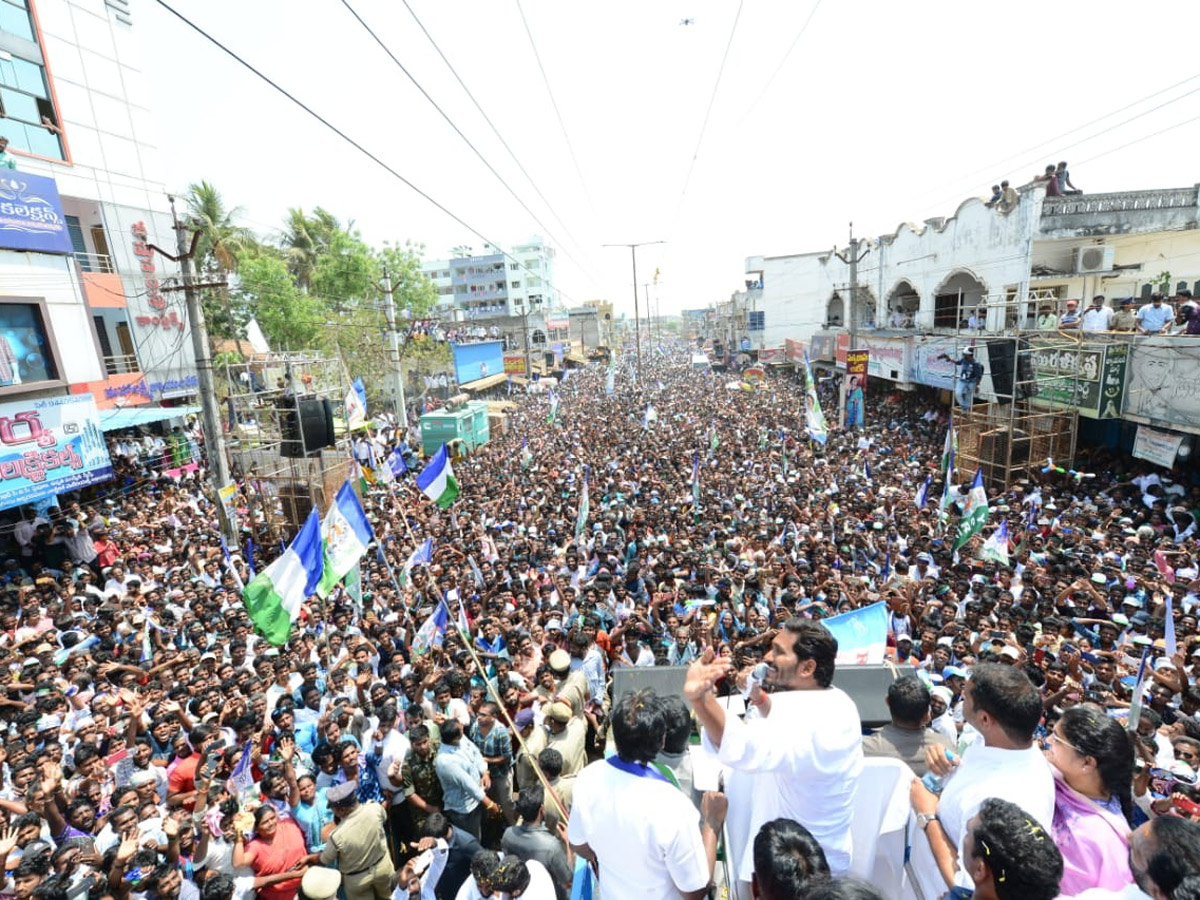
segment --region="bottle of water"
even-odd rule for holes
[[[921,779],[922,783],[931,793],[940,794],[944,786],[944,777],[937,775],[934,771],[930,770]],[[949,762],[953,762],[957,757],[956,751],[946,748],[945,753],[946,758]]]

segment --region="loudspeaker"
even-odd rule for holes
[[[878,727],[891,721],[886,702],[887,690],[894,678],[914,674],[912,666],[891,667],[886,665],[846,665],[836,667],[833,684],[847,693],[855,703],[864,727]],[[612,669],[614,701],[626,693],[650,687],[660,696],[682,696],[687,666],[657,666],[653,667],[620,667]]]
[[[280,414],[281,441],[280,456],[295,458],[316,455],[323,447],[335,445],[332,405],[328,399],[300,399],[298,403],[298,415],[296,408],[282,410]]]
[[[1011,402],[1014,394],[1014,346],[1012,341],[1006,340],[991,340],[986,343],[988,354],[988,367],[991,377],[993,391],[1000,403]]]

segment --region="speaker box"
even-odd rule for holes
[[[1014,395],[1014,345],[1012,341],[1006,340],[992,340],[987,342],[988,360],[988,369],[991,377],[992,389],[1000,403],[1011,402]]]
[[[886,703],[887,690],[894,678],[913,674],[912,666],[896,666],[894,675],[892,667],[885,665],[846,665],[835,668],[834,685],[847,693],[856,704],[863,726],[874,728],[890,722],[890,717]],[[612,670],[614,701],[626,693],[650,687],[660,696],[681,696],[686,674],[686,666],[658,666],[654,667],[619,667]]]
[[[281,440],[280,454],[285,457],[296,458],[316,455],[322,448],[335,445],[332,404],[326,399],[300,399],[296,408],[282,410],[280,414]]]

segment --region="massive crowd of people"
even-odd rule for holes
[[[856,881],[850,832],[863,768],[887,757],[911,765],[912,842],[924,840],[947,888],[1003,899],[1196,896],[1200,859],[1197,521],[1200,486],[1105,448],[1081,454],[1074,472],[1037,472],[991,500],[992,524],[954,555],[957,511],[938,508],[946,414],[934,394],[867,393],[864,428],[807,439],[801,378],[775,375],[754,392],[690,368],[684,350],[622,361],[609,393],[603,366],[574,371],[554,394],[523,397],[507,430],[454,465],[462,494],[445,510],[419,495],[409,474],[362,494],[378,544],[362,560],[361,597],[342,590],[305,602],[284,647],[255,637],[239,588],[280,552],[269,540],[225,548],[199,470],[144,466],[165,448],[129,443],[119,479],[103,492],[15,522],[0,578],[0,648],[12,676],[0,704],[4,722],[0,830],[8,893],[20,900],[197,900],[405,897],[566,898],[579,869],[595,872],[600,897],[703,898],[715,879],[729,896],[775,899],[897,896],[898,885]],[[892,722],[864,738],[855,703],[833,684],[838,646],[821,619],[881,601],[888,605],[888,653],[917,674],[900,674],[886,691]],[[615,669],[687,665],[678,694],[611,691]],[[1010,527],[1009,564],[979,558],[981,545],[1001,519]],[[257,536],[259,503],[244,486],[237,499],[239,521]],[[914,499],[929,475],[935,486],[925,507]]]

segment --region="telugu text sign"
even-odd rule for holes
[[[94,398],[89,394],[46,398],[0,404],[0,509],[6,509],[109,480],[113,477],[112,465],[100,426]]]
[[[58,253],[69,253],[73,250],[55,179],[17,170],[0,170],[0,248]]]

